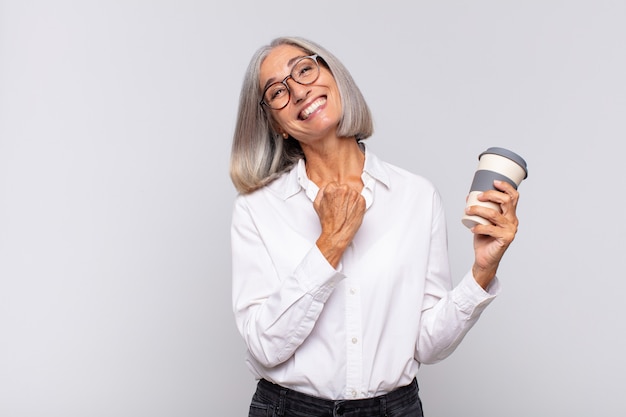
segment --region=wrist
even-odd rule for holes
[[[482,288],[486,290],[496,275],[497,267],[493,267],[485,268],[478,265],[474,264],[472,268],[472,274],[475,280]]]
[[[347,247],[347,245],[343,239],[335,239],[328,237],[320,236],[316,242],[317,247],[330,264],[335,268],[339,265],[341,258]]]

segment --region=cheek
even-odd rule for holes
[[[338,113],[342,113],[342,105],[341,96],[340,92],[336,84],[332,87],[332,94],[334,107],[340,112]]]
[[[338,115],[340,118],[343,113],[343,109],[340,94],[339,96],[339,91],[337,90],[334,95],[333,102],[333,106],[337,115]]]
[[[339,95],[339,93],[337,93],[337,100],[336,98],[337,105],[336,103],[337,110],[339,114],[339,115],[343,114],[343,109],[341,99]]]

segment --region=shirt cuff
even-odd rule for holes
[[[474,317],[480,315],[485,308],[491,303],[500,292],[500,283],[497,277],[494,278],[486,290],[478,284],[470,270],[463,278],[461,282],[457,285],[453,291],[452,297],[455,304],[458,305],[459,309],[469,316]]]
[[[338,282],[344,279],[345,275],[332,267],[315,244],[313,248],[309,251],[295,271],[295,277],[302,289],[316,300],[325,302],[334,290]]]

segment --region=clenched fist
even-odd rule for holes
[[[365,211],[366,205],[363,196],[349,185],[332,182],[321,188],[314,202],[314,207],[319,217],[322,230],[316,244],[322,253],[333,267],[337,267],[343,254],[361,225]]]

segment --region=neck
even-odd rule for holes
[[[358,144],[354,138],[340,138],[337,140],[317,147],[303,146],[303,150],[306,158],[306,167],[308,178],[321,188],[329,183],[334,182],[341,184],[347,184],[360,191],[363,186],[361,178],[365,157]]]

